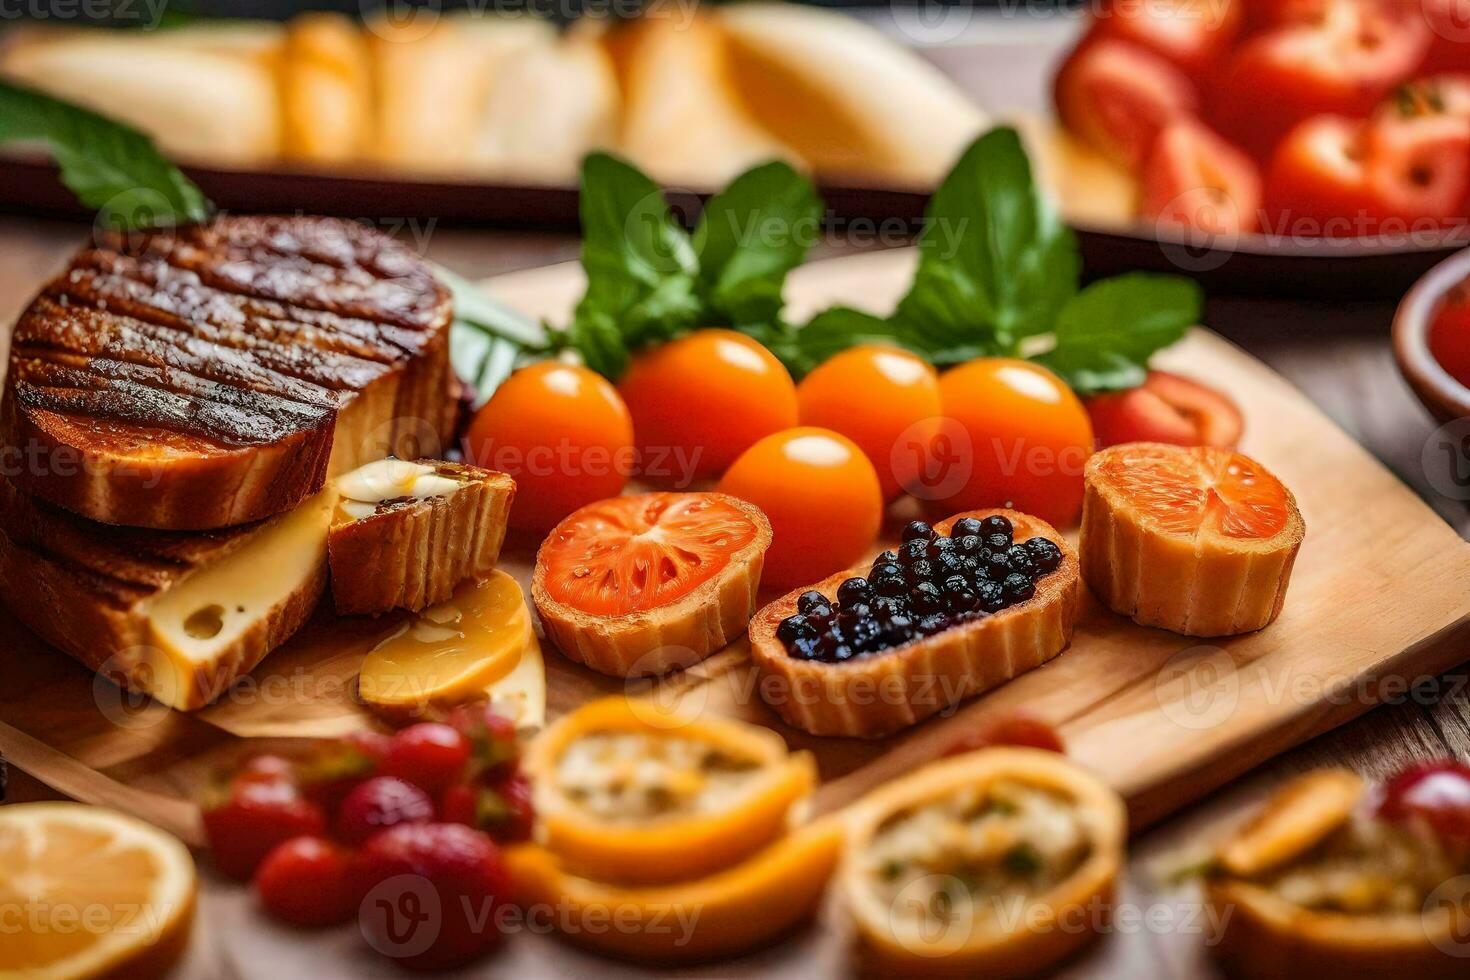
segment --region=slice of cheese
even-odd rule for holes
[[[533,636],[522,652],[519,662],[509,674],[492,684],[486,689],[491,705],[501,714],[511,719],[519,730],[539,730],[546,725],[546,687],[545,666],[539,643]]]
[[[186,710],[197,706],[195,691],[217,689],[213,679],[223,673],[238,674],[240,651],[258,646],[262,639],[253,635],[262,630],[269,632],[284,608],[299,601],[315,605],[325,582],[328,528],[338,498],[335,488],[328,488],[262,530],[255,538],[217,564],[205,567],[143,606],[152,648],[146,653],[151,669],[145,673],[151,696],[166,704]],[[272,648],[284,639],[268,636],[263,641]]]

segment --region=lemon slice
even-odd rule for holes
[[[0,977],[33,980],[68,980],[118,974],[149,976],[162,974],[184,951],[195,904],[197,878],[188,849],[175,838],[140,821],[108,809],[72,803],[34,803],[0,807],[0,910],[7,911],[0,937]]]
[[[520,586],[510,575],[495,569],[487,578],[461,585],[449,600],[409,617],[373,648],[362,664],[359,677],[359,695],[366,704],[392,712],[414,712],[432,703],[452,703],[484,695],[486,688],[515,671],[526,650],[534,645],[534,631]]]

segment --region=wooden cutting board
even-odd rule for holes
[[[988,716],[1020,706],[1059,725],[1074,757],[1101,773],[1128,798],[1135,827],[1143,826],[1261,762],[1464,660],[1470,631],[1470,546],[1392,475],[1281,378],[1219,337],[1200,329],[1159,357],[1157,363],[1228,391],[1245,411],[1244,449],[1272,469],[1297,495],[1308,529],[1282,616],[1270,628],[1249,636],[1203,642],[1137,626],[1085,599],[1073,646],[1052,662],[907,733],[876,742],[815,738],[786,728],[758,699],[745,640],[657,686],[658,694],[771,726],[818,757],[823,781],[818,804],[829,810],[933,757]],[[5,650],[7,684],[0,687],[0,754],[70,796],[136,812],[197,843],[197,814],[188,800],[210,768],[260,739],[337,734],[371,723],[351,699],[351,680],[363,653],[384,629],[383,622],[339,621],[325,608],[297,638],[266,660],[237,696],[195,715],[121,704],[115,689],[36,640],[7,615],[0,615],[0,650]],[[798,270],[787,288],[795,320],[837,301],[881,312],[890,307],[909,280],[914,253],[903,250],[815,263]],[[486,284],[491,292],[527,313],[561,323],[582,291],[580,268],[566,265],[501,277]],[[650,687],[597,676],[547,649],[548,701],[553,716],[601,694]],[[510,541],[502,565],[528,584],[535,541]]]

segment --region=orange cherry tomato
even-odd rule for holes
[[[926,361],[907,351],[884,345],[860,345],[834,356],[806,376],[797,388],[800,424],[828,428],[850,438],[865,454],[876,469],[885,501],[895,498],[927,460],[941,411],[937,373]]]
[[[1036,516],[1062,529],[1077,523],[1083,495],[1083,470],[1093,445],[1093,431],[1083,404],[1066,384],[1048,369],[1027,361],[1005,358],[980,358],[951,369],[939,377],[945,421],[935,444],[936,465],[921,493],[936,514],[1008,506]]]
[[[784,366],[764,347],[748,337],[727,329],[704,329],[636,356],[618,387],[632,415],[637,444],[645,466],[644,476],[657,482],[685,485],[692,479],[711,478],[724,470],[744,451],[764,436],[797,424],[796,388]]]
[[[522,369],[504,382],[473,420],[465,439],[467,458],[477,465],[506,472],[516,480],[517,490],[509,519],[512,527],[530,531],[547,531],[579,506],[619,494],[635,464],[632,418],[617,391],[606,379],[583,367],[548,360]]]
[[[881,525],[883,506],[877,473],[860,448],[846,437],[821,427],[797,427],[768,436],[746,450],[727,471],[718,486],[719,491],[745,500],[761,508],[771,522],[773,542],[766,555],[762,583],[765,587],[788,588],[812,582],[857,563],[871,548]]]

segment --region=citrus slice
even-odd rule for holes
[[[504,571],[494,570],[483,580],[466,582],[445,602],[409,616],[371,650],[361,666],[358,682],[359,695],[368,706],[392,713],[415,714],[432,704],[449,704],[483,695],[486,688],[515,671],[526,650],[535,643],[531,619],[519,584]]]
[[[1279,614],[1305,526],[1292,494],[1274,475],[1248,456],[1215,447],[1183,447],[1153,443],[1131,443],[1103,449],[1088,461],[1080,548],[1083,576],[1094,593],[1110,608],[1143,624],[1195,636],[1231,635],[1263,628]]]
[[[521,901],[559,910],[558,921],[568,939],[597,951],[643,962],[667,963],[711,960],[752,950],[813,915],[841,853],[844,827],[836,817],[828,817],[793,832],[739,864],[701,879],[656,887],[621,887],[569,875],[551,852],[533,844],[507,850],[505,858]]]
[[[1126,820],[1123,800],[1100,780],[1055,753],[1033,748],[1001,747],[982,749],[932,764],[877,789],[851,807],[839,881],[846,907],[851,911],[871,976],[1017,977],[1039,974],[1083,945],[1105,924],[1096,910],[1109,908],[1122,862]]]
[[[159,976],[182,955],[188,940],[197,887],[194,864],[186,847],[177,839],[138,820],[104,808],[72,803],[33,803],[0,807],[0,909],[10,910],[0,944],[0,977],[24,977],[30,980],[68,980],[108,975]]]
[[[542,841],[570,873],[606,882],[645,884],[693,879],[732,866],[784,834],[815,785],[815,766],[809,753],[789,754],[783,739],[765,728],[707,715],[696,716],[643,700],[614,697],[590,703],[552,724],[528,749],[522,762],[531,776]]]
[[[539,549],[532,587],[533,599],[549,636],[567,655],[601,672],[622,676],[659,674],[699,661],[743,633],[752,614],[765,552],[771,541],[770,525],[757,507],[719,493],[652,493],[604,500],[579,509],[557,526]]]

